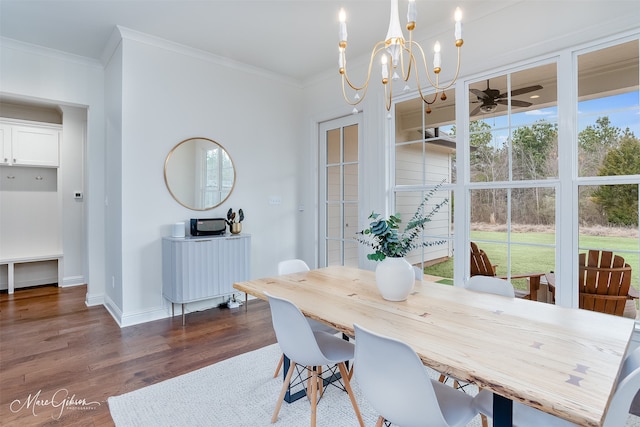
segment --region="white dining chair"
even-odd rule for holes
[[[421,360],[412,348],[400,341],[379,335],[355,323],[355,362],[358,368],[355,372],[356,379],[365,398],[380,415],[376,426],[382,426],[384,420],[403,427],[445,427],[464,426],[479,413],[473,405],[473,397],[469,395],[431,379]]]
[[[469,278],[465,284],[465,288],[472,291],[499,295],[511,298],[515,298],[515,292],[513,286],[509,281],[495,277],[489,276],[476,275]],[[482,427],[488,427],[488,422],[485,414],[481,414],[481,421]],[[457,379],[454,379],[454,388],[462,388],[466,387],[466,383],[461,385]],[[447,381],[447,377],[442,373],[439,378],[440,383],[444,383]]]
[[[277,267],[278,269],[278,275],[283,275],[301,272],[310,271],[310,269],[304,260],[298,259],[290,259],[284,260],[279,262]]]
[[[278,275],[282,275],[305,272],[310,271],[310,269],[304,260],[298,259],[291,259],[285,260],[279,262],[277,267],[278,271]],[[339,331],[325,324],[309,318],[306,318],[311,328],[315,331],[321,331],[336,335]],[[284,362],[284,355],[281,355],[274,373],[273,378],[277,377]]]
[[[622,427],[626,426],[632,401],[640,389],[640,347],[629,354],[625,359],[616,387],[603,423],[603,427]],[[536,427],[540,426],[553,427],[574,427],[575,424],[518,402],[513,402],[513,427]],[[483,389],[474,399],[474,405],[479,412],[493,418],[493,392]]]
[[[360,426],[365,426],[351,387],[346,362],[354,358],[355,349],[354,344],[339,337],[325,332],[312,330],[301,311],[291,302],[285,299],[265,293],[268,298],[271,309],[272,320],[278,343],[283,353],[292,361],[285,378],[271,422],[276,422],[277,417],[296,365],[308,368],[311,375],[308,381],[307,392],[311,405],[311,427],[315,426],[319,384],[323,379],[319,377],[317,367],[325,365],[337,365],[339,370],[344,388],[348,394]]]
[[[465,288],[474,291],[504,296],[512,298],[515,298],[515,292],[513,286],[509,281],[495,277],[477,275],[469,278],[465,284]]]

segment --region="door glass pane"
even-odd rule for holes
[[[355,242],[344,241],[344,260],[343,265],[346,266],[358,268],[358,244]]]
[[[341,158],[340,141],[340,128],[328,130],[326,134],[327,160],[327,164],[335,164],[339,163]]]
[[[342,226],[341,209],[339,204],[328,204],[327,207],[327,237],[334,238],[338,238],[342,237]]]
[[[358,200],[358,164],[349,164],[344,166],[344,200],[354,201]]]
[[[353,238],[358,230],[358,204],[349,204],[345,203],[344,208],[344,213],[343,232],[342,236],[346,239]]]
[[[327,266],[336,265],[342,265],[342,255],[341,250],[342,242],[339,240],[327,240]]]
[[[334,201],[338,201],[341,199],[340,182],[340,174],[341,166],[330,166],[325,169],[327,169],[327,200]]]
[[[344,128],[344,163],[354,162],[358,161],[358,125],[352,125]]]

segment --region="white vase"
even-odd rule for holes
[[[404,258],[391,258],[387,257],[377,265],[375,273],[376,275],[376,284],[381,295],[385,300],[394,301],[405,301],[412,290],[415,282],[415,275],[414,270],[410,263]]]

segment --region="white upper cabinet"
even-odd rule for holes
[[[5,122],[0,122],[0,145],[2,156],[0,159],[0,164],[5,165],[33,166],[42,167],[59,167],[59,159],[60,126],[54,125],[24,125],[19,123]]]

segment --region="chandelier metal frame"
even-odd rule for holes
[[[340,23],[339,44],[339,72],[341,76],[343,98],[348,104],[354,107],[354,113],[358,112],[356,106],[363,101],[367,93],[371,76],[374,59],[381,53],[381,81],[385,90],[385,104],[387,111],[390,111],[393,97],[393,81],[401,79],[397,73],[399,67],[403,79],[406,84],[411,76],[412,68],[416,69],[414,73],[418,92],[421,98],[427,105],[426,113],[431,113],[430,105],[436,102],[439,94],[441,100],[447,99],[444,91],[452,86],[457,80],[460,68],[462,37],[461,10],[457,8],[455,14],[455,44],[457,51],[457,63],[455,75],[449,83],[441,86],[439,80],[441,69],[440,44],[436,42],[434,48],[434,65],[432,71],[436,78],[432,79],[424,50],[419,43],[413,40],[413,31],[416,26],[417,13],[415,0],[409,0],[406,28],[409,32],[409,40],[405,39],[400,26],[398,10],[398,0],[391,0],[391,6],[389,28],[385,40],[377,42],[372,49],[366,80],[362,86],[354,85],[349,77],[346,68],[346,53],[347,41],[346,16],[344,9],[340,10],[339,19]],[[422,59],[422,64],[431,87],[435,92],[432,97],[425,96],[418,71],[418,59]],[[355,93],[352,101],[347,94],[347,84]],[[411,90],[407,84],[403,91]]]

